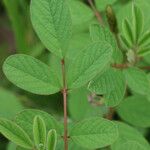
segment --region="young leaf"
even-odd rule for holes
[[[68,6],[67,5],[65,0],[32,0],[31,3],[31,18],[33,26],[39,37],[48,50],[49,50],[56,55],[61,58],[64,56],[64,51],[68,50],[67,49],[68,44],[70,36],[71,36],[71,18]]]
[[[146,127],[150,127],[150,101],[148,101],[145,97],[137,95],[136,96],[132,96],[127,98],[123,101],[122,102],[119,106],[117,110],[118,113],[121,118],[126,121],[135,126],[146,128]]]
[[[135,92],[143,95],[147,95],[148,94],[150,90],[150,86],[149,83],[148,78],[145,72],[137,68],[131,67],[132,68],[125,69],[124,72],[128,86],[129,86],[129,88]]]
[[[106,104],[109,106],[114,106],[118,105],[123,98],[123,95],[124,97],[126,87],[124,75],[123,75],[122,71],[117,70],[112,68],[110,68],[101,75],[96,78],[90,82],[89,87],[88,87],[90,91],[100,95],[103,94],[106,101]]]
[[[46,141],[46,126],[44,120],[39,116],[35,116],[33,124],[33,129],[34,141],[37,148],[43,150],[45,149]]]
[[[129,141],[125,143],[124,143],[121,145],[120,146],[118,149],[115,150],[146,150],[142,145],[135,141]]]
[[[119,122],[115,122],[118,127],[119,133],[119,137],[111,146],[111,150],[121,150],[119,149],[120,147],[120,146],[127,142],[134,141],[138,143],[146,149],[144,150],[149,150],[150,148],[150,146],[148,142],[143,136],[143,135],[134,128],[126,124]]]
[[[56,130],[53,129],[48,132],[47,143],[47,150],[55,150],[56,149],[57,137]]]
[[[88,47],[81,51],[70,63],[68,67],[67,77],[68,81],[68,88],[72,89],[74,88],[78,88],[86,84],[87,83],[98,74],[102,72],[109,63],[110,63],[112,54],[112,48],[108,43],[103,41],[104,42],[95,42],[89,45],[88,46]]]
[[[70,132],[70,138],[77,144],[83,147],[91,149],[101,148],[112,144],[118,137],[118,133],[117,126],[112,122],[102,118],[97,117],[95,118],[88,119],[81,121],[73,126]]]
[[[137,43],[140,36],[143,31],[143,23],[144,25],[143,20],[143,15],[140,9],[135,5],[134,4],[132,8],[133,22],[134,36],[135,42]]]
[[[31,139],[33,139],[33,121],[35,117],[36,115],[37,117],[37,115],[42,117],[46,125],[47,132],[48,131],[52,129],[56,129],[57,133],[60,134],[61,134],[61,129],[60,125],[55,119],[54,117],[49,114],[45,112],[39,110],[31,109],[27,109],[23,111],[16,116],[15,122],[23,129],[27,132]]]
[[[123,22],[122,27],[123,32],[123,36],[125,43],[125,44],[127,47],[131,47],[134,41],[133,32],[131,26],[131,25],[127,19],[126,18]]]
[[[146,33],[145,31],[145,34],[141,36],[141,37],[139,41],[139,46],[142,47],[148,44],[150,44],[150,31],[149,29]]]
[[[45,94],[43,95],[52,94],[58,92],[60,89],[61,88],[58,80],[52,70],[46,65],[40,61],[30,56],[22,54],[15,54],[17,55],[13,55],[7,58],[3,66],[3,70],[7,78],[13,83],[17,86],[23,89],[32,93],[39,94]]]
[[[5,119],[0,119],[0,133],[1,133],[7,138],[16,144],[20,146],[28,149],[32,149],[33,148],[33,144],[31,140],[25,131],[20,127],[13,122]]]

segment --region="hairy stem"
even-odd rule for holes
[[[67,125],[68,127],[67,122],[67,86],[66,82],[65,67],[65,63],[64,58],[61,62],[62,66],[62,70],[63,84],[63,91],[62,89],[63,97],[63,103],[64,107],[63,105],[64,109],[64,150],[68,150],[68,131],[67,127],[68,129]]]

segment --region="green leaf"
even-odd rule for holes
[[[129,142],[124,143],[121,145],[120,146],[118,149],[115,150],[146,150],[142,145],[137,142],[133,141],[129,141]]]
[[[73,58],[68,67],[67,77],[68,81],[67,80],[68,86],[68,88],[72,89],[74,88],[78,88],[86,84],[87,83],[98,74],[102,72],[109,63],[110,63],[112,54],[112,47],[106,42],[95,42],[89,45],[84,49],[74,58]]]
[[[119,106],[117,110],[118,113],[121,118],[131,124],[135,126],[146,128],[146,127],[150,127],[150,101],[148,101],[145,97],[137,95],[136,96],[132,96],[127,98],[123,101],[122,102]]]
[[[30,56],[21,54],[18,54],[8,57],[4,63],[3,68],[3,70],[7,78],[13,83],[17,86],[23,89],[32,93],[46,95],[55,93],[59,91],[61,87],[59,82],[52,70],[45,64],[38,60]]]
[[[56,129],[57,133],[60,134],[61,134],[61,129],[59,123],[49,114],[45,112],[39,110],[31,109],[27,109],[23,111],[16,116],[15,122],[27,132],[31,139],[33,139],[33,121],[35,116],[37,116],[37,115],[42,117],[46,125],[47,132],[52,129]]]
[[[94,13],[92,11],[87,5],[80,1],[70,0],[67,1],[67,2],[70,9],[71,15],[71,17],[73,25],[78,25],[84,23],[88,23],[86,22],[91,21],[94,16]]]
[[[146,45],[150,44],[150,30],[148,30],[148,31],[144,33],[141,37],[139,41],[139,46],[142,47]]]
[[[98,24],[92,24],[90,27],[90,35],[93,41],[94,42],[98,42],[105,41],[109,43],[112,46],[113,50],[113,60],[114,58],[113,62],[114,61],[113,63],[121,63],[122,61],[122,55],[119,49],[118,49],[116,41],[113,35],[109,29],[105,27],[103,27]]]
[[[55,150],[56,149],[57,137],[56,130],[53,129],[48,132],[47,143],[47,150]]]
[[[127,47],[131,47],[134,41],[133,33],[131,25],[127,19],[125,19],[122,24],[122,26],[123,38],[125,42],[124,43]]]
[[[97,117],[95,118],[88,119],[81,121],[73,126],[70,132],[70,138],[77,144],[83,147],[91,149],[101,148],[112,144],[118,137],[118,133],[117,126],[112,122],[102,118]]]
[[[18,97],[9,91],[6,90],[2,88],[0,88],[0,117],[5,117],[3,118],[11,119],[19,112],[23,109],[23,106],[21,104],[21,102],[20,102]],[[10,103],[11,100],[11,105],[7,105]]]
[[[104,95],[105,101],[106,99],[106,104],[109,106],[114,106],[118,105],[123,98],[125,93],[126,85],[124,76],[122,72],[122,71],[116,69],[110,68],[101,75],[96,78],[90,82],[89,87],[88,87],[90,91],[95,93],[97,94]]]
[[[67,50],[68,44],[71,34],[71,18],[68,6],[67,5],[65,0],[32,0],[31,3],[31,18],[33,26],[39,37],[48,50],[49,50],[56,55],[61,58],[64,56],[64,52]]]
[[[102,116],[102,112],[101,108],[92,105],[89,100],[91,96],[89,92],[84,88],[79,88],[81,89],[78,89],[69,93],[68,98],[68,107],[69,113],[72,119],[76,120],[77,121],[81,120],[85,118],[93,117],[98,116]]]
[[[33,148],[33,144],[31,140],[25,131],[20,127],[13,122],[5,119],[3,119],[1,117],[0,122],[0,133],[1,133],[7,138],[16,144],[23,147],[28,149],[32,149]]]
[[[34,140],[35,144],[38,149],[43,150],[45,149],[46,141],[46,126],[44,120],[39,116],[35,116],[33,124],[33,130]]]
[[[132,90],[137,93],[144,95],[147,95],[149,93],[150,89],[150,87],[149,82],[147,76],[145,72],[137,68],[131,67],[132,68],[125,69],[124,72],[126,78],[127,84],[131,90]]]
[[[144,23],[143,16],[143,15],[140,9],[141,8],[139,8],[135,5],[133,5],[132,8],[133,22],[134,36],[135,42],[137,43],[141,34],[143,31],[143,23],[144,25],[143,21]]]
[[[132,141],[138,142],[139,144],[145,148],[145,150],[149,150],[150,148],[150,146],[148,142],[143,136],[143,135],[134,128],[126,124],[119,122],[115,122],[118,127],[119,133],[119,137],[116,141],[116,142],[111,145],[111,150],[120,150],[119,147],[120,149],[120,145],[121,147],[124,143]],[[127,147],[126,149],[128,150]]]

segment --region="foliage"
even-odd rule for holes
[[[0,18],[3,13],[5,18],[0,21],[0,31],[5,27],[11,29],[10,33],[13,34],[15,46],[4,42],[0,43],[0,53],[2,60],[0,64],[2,67],[0,79],[0,130],[2,141],[0,138],[0,150],[2,145],[8,145],[4,149],[11,150],[105,150],[149,150],[150,146],[149,141],[150,129],[150,76],[149,72],[150,68],[150,37],[148,13],[150,8],[149,0],[137,1],[133,2],[130,0],[90,0],[86,1],[80,0],[28,0],[24,1],[18,0],[2,0],[2,13],[0,10]],[[6,49],[10,49],[9,53]]]

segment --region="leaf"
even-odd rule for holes
[[[135,126],[141,127],[145,128],[150,127],[150,103],[145,97],[137,95],[133,96],[127,98],[123,101],[122,102],[118,107],[117,111],[119,115],[122,119]]]
[[[125,69],[124,72],[126,79],[128,85],[130,89],[137,93],[144,95],[147,95],[149,93],[150,89],[149,82],[147,76],[145,72],[137,68],[131,67],[132,68]]]
[[[138,54],[138,56],[142,56],[143,57],[149,54],[150,54],[150,43],[147,47],[143,47],[139,49]]]
[[[149,30],[143,34],[139,40],[139,46],[142,47],[150,43],[150,30]]]
[[[67,78],[68,87],[69,89],[78,88],[86,84],[87,83],[98,74],[102,72],[109,63],[110,63],[112,54],[112,47],[106,42],[96,42],[87,46],[87,48],[83,49],[70,63],[68,67]]]
[[[101,75],[96,78],[90,82],[89,87],[88,87],[90,91],[100,95],[104,95],[105,101],[106,99],[106,104],[109,106],[114,106],[118,105],[123,98],[125,93],[126,85],[124,76],[122,72],[122,71],[111,68],[110,68]]]
[[[123,22],[122,27],[123,37],[125,42],[124,42],[127,47],[131,47],[134,41],[133,33],[131,25],[127,19],[126,18]]]
[[[68,44],[71,34],[71,18],[68,6],[67,7],[66,1],[62,0],[32,0],[31,3],[31,17],[32,23],[36,32],[41,40],[48,50],[49,50],[56,55],[61,58],[64,56],[64,52],[67,50]]]
[[[97,118],[86,119],[82,121],[81,121],[73,126],[70,132],[70,138],[77,144],[83,147],[91,149],[101,148],[112,144],[118,137],[118,133],[117,126],[112,122],[102,118],[96,117]]]
[[[92,105],[89,100],[90,98],[90,94],[85,88],[81,88],[75,91],[70,92],[68,96],[68,107],[69,113],[72,119],[74,119],[76,121],[83,120],[81,119],[92,117],[98,116],[102,116],[102,112],[101,108]]]
[[[121,63],[122,61],[122,55],[119,49],[118,49],[116,41],[113,35],[109,29],[101,26],[98,24],[92,24],[90,27],[90,35],[94,43],[95,42],[100,42],[105,41],[109,43],[112,46],[113,50],[113,60],[114,58],[113,62],[114,61],[113,63]]]
[[[0,116],[3,117],[7,118],[8,119],[12,119],[16,114],[17,113],[23,109],[23,107],[20,102],[17,96],[16,96],[12,93],[9,91],[2,88],[0,88]],[[11,101],[11,105],[7,105],[10,103]]]
[[[32,93],[46,95],[55,93],[59,91],[61,87],[59,82],[52,70],[46,65],[40,61],[30,56],[21,54],[17,54],[9,57],[8,57],[4,63],[3,68],[3,70],[6,76],[12,83],[21,88]]]
[[[87,23],[87,22],[92,20],[93,17],[94,19],[94,13],[92,11],[87,5],[80,1],[70,0],[67,1],[67,2],[70,9],[71,17],[73,26],[74,25],[78,25],[83,23]]]
[[[16,116],[15,122],[27,132],[31,139],[33,139],[33,121],[35,116],[37,116],[37,115],[42,117],[46,125],[46,127],[47,131],[48,131],[52,129],[56,129],[57,133],[60,134],[61,134],[61,132],[60,123],[59,123],[49,114],[45,112],[39,110],[31,109],[27,109],[23,111]]]
[[[56,149],[57,137],[56,130],[53,129],[48,132],[47,143],[47,150],[55,150]]]
[[[139,8],[135,5],[133,5],[132,8],[133,22],[134,36],[136,44],[137,43],[140,36],[143,31],[143,23],[144,25],[143,21],[144,23],[143,16],[143,15],[140,9],[141,8]]]
[[[33,124],[33,130],[34,140],[35,144],[38,149],[43,150],[45,149],[46,141],[46,126],[44,120],[39,116],[35,116]]]
[[[121,145],[120,146],[117,150],[146,150],[142,145],[137,142],[133,141],[129,141],[129,142],[124,143]]]
[[[118,127],[119,133],[119,137],[111,146],[111,150],[120,150],[119,148],[125,143],[127,142],[134,141],[138,143],[146,149],[144,150],[149,150],[150,148],[150,146],[147,140],[143,137],[141,133],[139,132],[134,128],[124,123],[119,122],[115,122]]]
[[[20,127],[13,122],[5,119],[3,119],[1,117],[0,122],[0,133],[1,133],[7,138],[16,144],[20,146],[28,149],[32,149],[33,148],[33,144],[31,140],[25,131]]]

